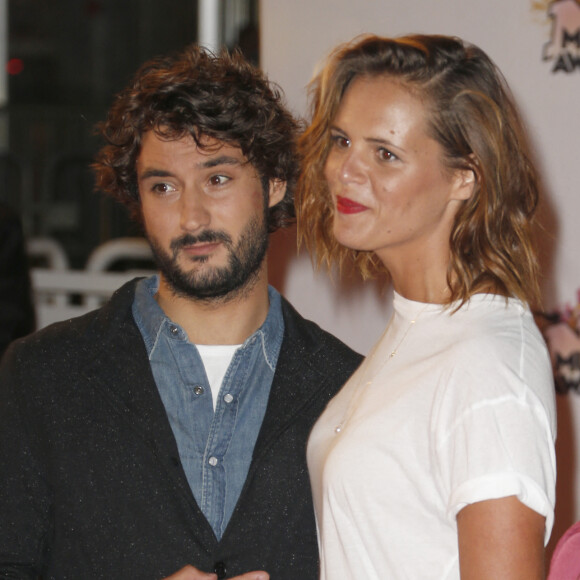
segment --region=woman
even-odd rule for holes
[[[308,454],[321,546],[321,580],[366,579],[531,579],[544,577],[543,544],[548,541],[553,519],[555,472],[554,448],[555,420],[553,388],[548,354],[528,308],[538,296],[537,265],[530,238],[531,221],[538,199],[538,178],[531,163],[521,121],[499,71],[481,50],[452,37],[412,36],[395,39],[368,36],[336,49],[314,82],[312,122],[300,141],[304,164],[297,202],[301,237],[320,265],[353,261],[365,277],[383,265],[390,274],[394,290],[394,314],[384,334],[355,375],[329,405],[311,433]]]

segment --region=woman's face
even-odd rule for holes
[[[463,172],[452,173],[442,164],[443,152],[441,146],[427,134],[427,114],[424,104],[402,84],[388,77],[362,77],[355,80],[346,91],[331,127],[332,146],[325,166],[325,173],[334,207],[334,235],[341,244],[352,249],[375,252],[388,267],[393,252],[403,252],[409,259],[434,250],[448,254],[450,233],[454,216],[462,200],[469,197],[472,188],[462,183],[470,178]]]

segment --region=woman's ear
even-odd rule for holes
[[[456,170],[454,178],[453,194],[452,199],[463,201],[469,199],[473,194],[474,188],[477,181],[476,175],[474,169],[459,169],[461,170]]]
[[[284,197],[286,192],[287,186],[286,181],[278,179],[271,179],[269,183],[269,207],[272,207],[279,203]]]

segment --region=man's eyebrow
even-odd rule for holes
[[[242,165],[245,161],[233,156],[225,155],[221,155],[210,159],[206,160],[208,161],[200,162],[198,165],[199,168],[210,168],[215,167],[221,165]]]
[[[233,156],[225,155],[221,155],[196,164],[197,168],[202,169],[211,168],[222,165],[243,165],[246,161]],[[172,177],[175,175],[171,172],[163,169],[149,168],[151,169],[146,169],[138,175],[138,180],[145,180],[151,178],[159,178]]]
[[[171,177],[174,175],[170,172],[165,170],[156,169],[152,168],[153,169],[148,169],[139,174],[138,177],[139,180],[144,180],[150,178],[156,178]]]

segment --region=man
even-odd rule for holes
[[[252,571],[266,571],[272,579],[316,579],[318,570],[316,532],[305,460],[305,445],[310,428],[326,404],[360,362],[359,357],[339,341],[305,320],[267,283],[267,233],[292,222],[297,161],[294,144],[297,126],[264,76],[236,55],[213,56],[194,46],[178,56],[145,64],[129,87],[118,96],[102,129],[107,143],[96,160],[97,185],[121,201],[141,220],[160,267],[158,276],[124,285],[104,308],[77,319],[59,324],[17,342],[7,353],[0,374],[0,577],[65,579],[191,578],[268,577]]]

